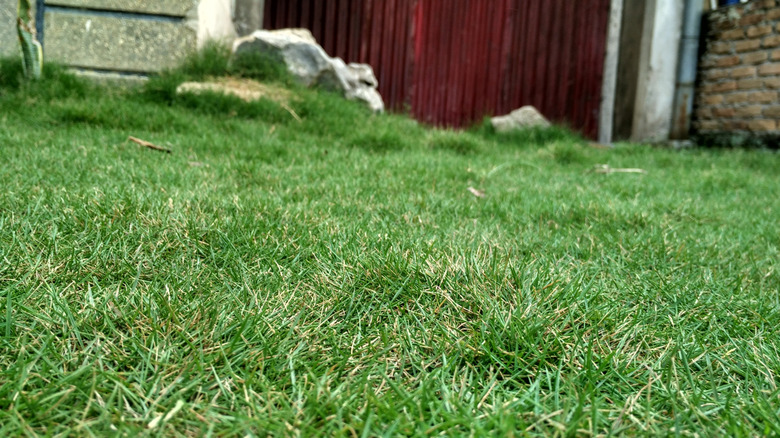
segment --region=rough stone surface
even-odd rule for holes
[[[502,116],[494,117],[490,120],[494,129],[498,132],[505,132],[513,130],[534,127],[549,127],[550,123],[537,109],[532,106],[525,106],[511,112],[510,114]]]
[[[173,22],[145,20],[131,20],[86,14],[47,12],[45,16],[45,46],[47,58],[75,67],[136,72],[152,72],[176,66],[179,61],[196,47],[197,32],[185,24]]]
[[[16,31],[16,14],[17,0],[0,0],[0,56],[12,56],[19,52],[18,41]]]
[[[378,82],[370,66],[363,64],[347,64],[339,58],[333,58],[327,55],[307,29],[283,29],[275,31],[260,30],[235,41],[233,46],[234,56],[241,56],[242,53],[255,52],[267,53],[284,61],[292,75],[304,86],[315,86],[341,93],[348,99],[363,101],[375,112],[384,112],[384,103],[377,90]]]
[[[162,1],[158,0],[45,0],[46,5],[106,10],[152,14],[157,14],[180,17],[184,17],[198,4],[198,0],[166,0]]]

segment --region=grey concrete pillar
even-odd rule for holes
[[[234,22],[236,33],[240,36],[246,36],[263,27],[264,0],[235,0]]]
[[[634,113],[632,141],[668,141],[672,125],[672,118],[678,67],[678,57],[683,20],[684,3],[678,0],[648,0],[646,12],[639,69],[637,99]]]

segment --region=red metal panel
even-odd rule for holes
[[[325,6],[324,2],[317,0],[311,0],[310,6],[312,18],[312,27],[308,28],[314,33],[312,34],[323,35],[324,33],[322,28],[326,25],[325,20]]]
[[[441,24],[442,29],[446,29],[445,33],[446,35],[439,43],[443,49],[444,61],[447,67],[445,72],[444,80],[439,83],[437,87],[441,90],[442,96],[441,103],[443,107],[443,116],[445,120],[455,120],[458,118],[456,105],[456,101],[460,87],[448,88],[449,83],[462,85],[457,76],[459,59],[458,58],[459,49],[462,50],[463,45],[462,30],[464,7],[464,0],[451,0],[451,4],[447,9],[451,14],[449,18]]]
[[[362,38],[361,31],[362,31],[361,27],[363,15],[362,6],[361,2],[352,1],[349,10],[349,15],[350,19],[348,43],[349,46],[348,51],[348,55],[346,59],[354,61],[358,60],[360,56],[360,50]]]
[[[462,126],[477,122],[485,115],[503,114],[523,105],[532,104],[554,121],[565,124],[594,138],[596,134],[610,0],[266,0],[265,28],[308,27],[330,55],[342,57],[346,62],[363,62],[371,64],[380,82],[379,90],[390,109],[400,110],[409,107],[413,115],[421,121],[439,125]]]
[[[395,20],[394,11],[398,0],[385,0],[383,13],[384,23],[381,33],[381,55],[379,63],[379,73],[377,77],[381,85],[380,92],[384,96],[390,101],[393,97],[393,84],[391,83],[393,79],[393,49],[395,48],[394,39],[394,32]]]
[[[497,9],[493,13],[489,13],[487,17],[490,31],[487,52],[490,55],[487,62],[488,70],[487,88],[485,93],[488,99],[485,107],[479,108],[480,114],[478,115],[480,118],[484,116],[488,113],[495,113],[498,109],[500,102],[501,83],[502,79],[501,73],[504,63],[502,56],[503,49],[502,43],[504,19],[506,12],[505,8]],[[503,2],[496,0],[496,6],[503,7]]]
[[[311,29],[313,25],[313,22],[311,14],[312,9],[311,0],[303,0],[300,10],[300,18],[299,22],[305,27]]]
[[[566,118],[566,109],[568,106],[568,98],[571,94],[573,82],[571,73],[573,73],[571,68],[567,68],[566,63],[562,60],[573,60],[575,54],[577,41],[574,37],[573,32],[565,30],[574,28],[576,15],[576,2],[564,2],[562,26],[562,39],[560,47],[561,53],[561,60],[557,63],[556,68],[558,72],[557,91],[555,95],[554,107],[557,109],[556,119],[560,120]]]
[[[335,42],[336,46],[333,52],[336,56],[344,58],[348,56],[347,41],[349,34],[349,21],[351,9],[349,4],[351,0],[339,0],[338,5],[335,9],[337,14],[338,25],[337,29],[340,30],[336,33]]]
[[[496,105],[497,113],[504,113],[508,111],[507,107],[509,106],[511,91],[511,84],[515,81],[507,79],[515,78],[512,74],[512,67],[511,63],[505,61],[510,58],[513,50],[512,41],[514,26],[511,25],[517,20],[517,8],[513,0],[505,0],[503,7],[504,13],[504,32],[502,36],[501,57],[502,62],[501,75],[501,79],[500,98]],[[510,87],[506,86],[510,83]]]
[[[394,57],[394,68],[393,77],[394,91],[391,100],[398,103],[393,109],[403,110],[403,103],[406,97],[406,83],[405,78],[407,54],[406,53],[409,45],[407,40],[411,23],[411,2],[407,0],[400,0],[397,11],[395,36],[393,44],[396,48],[396,53]]]
[[[407,38],[405,57],[404,80],[404,89],[403,100],[401,104],[401,109],[405,111],[408,110],[414,95],[414,67],[416,58],[415,54],[418,25],[417,15],[418,11],[418,0],[413,0],[408,3],[406,13],[414,18],[410,20],[407,29]]]
[[[473,40],[467,37],[459,53],[459,72],[461,76],[458,80],[464,84],[461,94],[456,105],[460,112],[459,118],[473,119],[475,110],[474,96],[477,83],[476,78],[480,72],[476,67],[476,59],[478,55],[474,49]],[[471,4],[466,15],[471,18],[466,21],[466,25],[463,31],[465,35],[471,35],[478,29],[484,17],[485,6],[483,2]]]
[[[384,24],[383,20],[384,16],[383,10],[383,6],[386,0],[374,0],[371,11],[371,30],[370,34],[369,55],[366,62],[371,65],[374,69],[378,79],[381,75],[381,64],[382,36],[384,29]],[[380,86],[383,90],[387,85],[380,80]],[[387,93],[381,95],[387,100]]]

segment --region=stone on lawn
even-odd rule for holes
[[[269,55],[285,63],[289,72],[304,86],[317,86],[340,93],[347,99],[363,101],[375,112],[384,112],[384,103],[377,90],[378,83],[371,67],[365,64],[346,64],[342,59],[330,57],[318,43],[307,29],[282,29],[273,31],[259,30],[234,42],[233,49],[234,56],[240,56],[245,53],[257,52]]]
[[[505,132],[513,130],[539,126],[540,127],[549,127],[551,124],[534,106],[524,106],[513,111],[509,114],[492,118],[491,123],[496,132]]]

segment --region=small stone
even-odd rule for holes
[[[506,115],[491,118],[491,123],[496,132],[502,132],[531,127],[549,127],[550,123],[537,109],[532,106],[524,106]]]
[[[284,62],[289,72],[304,86],[318,86],[324,89],[342,93],[346,99],[363,101],[375,112],[383,112],[385,107],[382,99],[377,90],[378,82],[371,67],[366,64],[346,64],[342,59],[330,57],[307,29],[282,29],[273,31],[259,30],[234,42],[233,51],[234,56],[240,56],[245,53],[257,52],[266,54]]]

